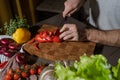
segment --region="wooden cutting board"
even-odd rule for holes
[[[79,60],[80,56],[84,54],[90,55],[93,54],[94,49],[96,44],[91,42],[71,42],[63,41],[65,42],[57,43],[54,42],[50,43],[39,43],[38,45],[39,49],[37,49],[33,46],[37,43],[35,42],[31,44],[29,44],[29,42],[24,45],[23,49],[29,53],[29,54],[38,56],[38,57],[53,61],[60,60]],[[58,27],[55,26],[53,25],[44,25],[37,31],[46,30],[52,30]]]

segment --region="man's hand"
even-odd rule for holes
[[[65,0],[64,6],[65,4],[65,8],[63,12],[63,17],[68,16],[69,16],[79,9],[83,4],[85,0],[67,0],[66,2]]]
[[[77,29],[77,26],[74,24],[64,24],[64,25],[61,30],[60,29],[61,34],[60,37],[59,35],[60,39],[67,40],[78,41],[79,37]]]

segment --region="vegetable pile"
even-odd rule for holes
[[[3,38],[1,39],[0,40],[0,54],[2,54],[7,57],[11,58],[14,54],[20,50],[21,46],[22,45],[17,44],[13,39],[9,38]]]
[[[60,34],[59,29],[55,29],[54,31],[45,30],[40,32],[40,33],[35,36],[35,41],[42,43],[47,42],[61,42],[60,38],[59,40],[59,36]]]
[[[89,57],[85,55],[84,55],[80,57],[80,61],[76,61],[73,63],[74,64],[67,67],[65,67],[61,64],[59,62],[55,64],[55,68],[54,72],[55,76],[57,79],[58,80],[120,80],[120,59],[118,65],[113,67],[111,67],[111,65],[107,63],[107,59],[102,55],[92,55]]]
[[[17,62],[20,64],[25,64],[27,62],[26,55],[27,57],[29,56],[26,54],[22,52],[20,52],[21,46],[20,44],[18,44],[12,39],[11,38],[2,38],[2,39],[0,39],[0,55],[3,55],[6,56],[7,58],[12,58],[15,55],[16,57],[15,58]],[[7,64],[7,61],[3,62],[0,64],[0,69],[3,69],[4,67]],[[15,54],[16,54],[16,55]]]
[[[30,75],[40,75],[45,66],[44,64],[39,64],[41,65],[35,64],[31,65],[25,64],[27,65],[24,65],[20,67],[16,68],[18,69],[12,70],[14,69],[9,69],[4,78],[4,80],[17,80],[21,79],[22,80],[27,80],[25,79],[29,78]]]
[[[25,18],[19,19],[21,18],[17,17],[14,19],[10,19],[10,22],[9,23],[5,23],[3,27],[1,28],[0,29],[1,32],[3,33],[5,30],[5,35],[8,35],[13,37],[14,41],[15,41],[20,44],[22,44],[28,41],[31,37],[31,32],[29,30],[30,26],[27,24],[27,20]]]
[[[39,45],[38,47],[39,43],[43,43],[54,42],[59,43],[63,41],[59,38],[60,33],[59,30],[60,29],[56,29],[52,31],[48,30],[40,31],[32,40],[27,43],[30,44],[34,44],[35,49],[38,50],[39,50]],[[36,44],[36,42],[37,42],[37,43]]]

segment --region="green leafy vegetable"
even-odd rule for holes
[[[2,32],[4,29],[6,32],[5,34],[7,35],[11,35],[10,36],[14,33],[16,29],[21,27],[25,28],[29,28],[29,24],[28,26],[27,21],[25,18],[21,19],[18,17],[14,18],[16,19],[10,19],[10,22],[9,23],[5,23],[3,27],[3,30],[1,28]]]
[[[80,61],[79,62],[77,61],[74,62],[74,64],[68,67],[64,67],[62,64],[58,63],[55,64],[55,68],[54,72],[55,76],[58,80],[113,80],[112,75],[110,68],[111,68],[110,64],[108,64],[106,58],[104,56],[100,55],[93,55],[89,57],[85,55],[84,55],[80,57]]]
[[[113,76],[115,77],[115,80],[120,80],[120,60],[119,58],[118,63],[117,65],[112,67]]]

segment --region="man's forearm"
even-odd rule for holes
[[[114,46],[120,47],[120,30],[110,30],[104,31],[93,29],[87,29],[86,32],[87,38],[88,40],[96,43],[100,43],[105,45]]]

